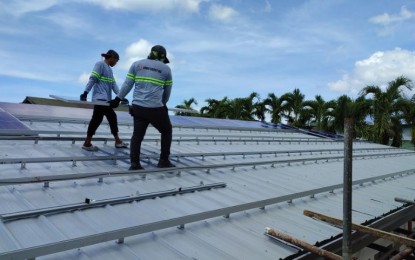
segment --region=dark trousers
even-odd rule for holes
[[[132,108],[132,115],[134,118],[134,130],[133,135],[131,139],[130,154],[131,163],[139,163],[140,157],[141,144],[146,132],[148,125],[150,124],[154,127],[160,132],[161,136],[161,148],[160,159],[166,160],[169,158],[172,139],[172,126],[168,115],[168,111],[166,107],[153,108],[149,108],[133,105]]]
[[[88,127],[87,134],[88,136],[92,136],[95,135],[96,131],[102,122],[104,116],[106,117],[109,123],[110,128],[113,135],[118,135],[118,129],[117,116],[113,109],[109,106],[105,106],[95,105],[93,110],[93,114]]]

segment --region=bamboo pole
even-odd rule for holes
[[[315,246],[296,238],[283,233],[283,232],[267,227],[266,229],[266,233],[271,236],[276,238],[281,239],[292,244],[296,246],[298,246],[308,251],[323,257],[326,259],[335,260],[340,260],[344,259],[340,256],[328,251]]]
[[[352,229],[353,229],[360,232],[372,235],[376,237],[383,238],[390,241],[395,242],[399,244],[403,244],[407,246],[414,247],[415,247],[415,240],[402,236],[376,229],[361,225],[352,223]],[[334,218],[310,211],[306,210],[304,210],[304,215],[321,220],[322,220],[329,223],[335,224],[341,226],[343,223],[343,221],[338,219]]]

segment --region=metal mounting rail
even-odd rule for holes
[[[114,161],[119,160],[130,159],[129,155],[113,155],[109,156],[90,156],[62,157],[48,157],[26,158],[4,158],[0,159],[0,165],[3,164],[22,164],[22,168],[26,168],[26,164],[29,163],[43,163],[66,162],[72,162],[74,167],[75,165],[76,167],[76,162],[85,161],[101,161],[112,160]],[[142,157],[146,159],[146,156]],[[152,157],[156,158],[156,156]]]
[[[303,142],[312,143],[335,143],[340,141],[334,141],[325,139],[309,138],[298,138],[294,139],[286,138],[279,138],[268,139],[260,137],[257,138],[245,137],[247,139],[237,138],[201,138],[196,137],[192,138],[175,138],[171,141],[179,143],[182,142],[198,142],[196,143],[205,142],[228,142],[259,143],[283,143],[305,143]],[[28,135],[0,135],[0,140],[15,140],[36,141],[34,142],[43,141],[71,141],[73,144],[77,141],[84,141],[86,137],[82,136],[50,136]],[[92,141],[102,141],[106,142],[110,141],[114,141],[114,137],[94,137]],[[147,142],[157,142],[161,141],[159,137],[155,137],[153,138],[146,138],[142,141]]]
[[[100,183],[104,177],[114,177],[138,175],[144,177],[148,174],[161,173],[169,173],[176,172],[180,175],[182,171],[201,170],[205,170],[209,173],[211,169],[226,168],[230,168],[234,171],[236,167],[243,167],[250,166],[254,167],[261,165],[271,165],[272,168],[276,164],[286,164],[311,162],[324,161],[337,161],[345,158],[342,156],[333,156],[331,157],[323,157],[305,158],[295,159],[273,160],[249,162],[205,165],[192,166],[169,168],[161,168],[141,170],[131,171],[118,171],[98,172],[78,173],[72,174],[48,175],[32,177],[10,178],[0,179],[0,186],[8,185],[36,183],[45,182],[46,186],[47,187],[51,181],[60,181],[80,179],[99,178]],[[414,152],[409,151],[407,152],[388,154],[381,154],[359,155],[354,156],[355,159],[362,158],[374,158],[392,156],[413,155]]]
[[[296,133],[300,133],[300,131],[296,129],[290,129],[268,128],[254,127],[232,126],[208,126],[198,125],[192,126],[180,124],[175,124],[173,121],[173,127],[178,128],[194,129],[215,130],[226,130],[254,132],[277,132]],[[71,118],[57,117],[43,116],[21,115],[13,115],[17,118],[22,121],[46,122],[59,123],[69,123],[88,124],[90,119]],[[119,120],[119,125],[133,126],[132,120],[127,122]],[[102,123],[108,125],[108,124],[104,122]]]
[[[8,138],[18,137],[24,135],[32,136],[51,135],[59,137],[64,135],[72,137],[79,136],[83,138],[85,137],[85,131],[73,131],[51,130],[12,130],[14,131],[7,130],[7,132],[3,131],[3,132],[0,131],[0,137],[2,133],[3,133],[7,134]],[[314,138],[306,137],[290,137],[286,136],[282,137],[272,136],[267,135],[267,136],[238,135],[229,136],[229,133],[219,134],[210,134],[198,133],[196,136],[206,138],[225,138],[234,140],[235,139],[243,139],[243,138],[252,140],[261,139],[267,140],[271,139],[285,140],[283,139],[296,141],[297,140],[318,140],[321,138],[313,137]],[[176,133],[174,136],[176,140],[184,137],[192,137],[196,135],[192,134],[180,134]],[[131,132],[119,132],[119,136],[131,136]],[[150,133],[145,136],[153,136],[159,138],[160,135],[157,133]],[[106,135],[103,131],[103,133],[98,132],[95,136]],[[112,139],[112,136],[108,137]]]
[[[254,209],[263,209],[267,206],[283,202],[291,202],[295,199],[306,197],[312,197],[316,194],[327,192],[332,192],[337,189],[342,189],[343,183],[338,184],[282,196],[227,207],[178,217],[140,225],[103,232],[71,239],[64,240],[36,246],[0,253],[0,259],[26,259],[55,253],[96,244],[113,240],[118,240],[120,244],[124,242],[124,238],[141,234],[155,231],[173,227],[185,228],[185,224],[189,224],[195,222],[223,216],[230,217],[231,214]],[[353,181],[351,185],[363,185],[364,183],[373,182],[379,179],[393,178],[396,176],[410,175],[415,173],[415,169],[413,170],[403,171],[365,179]]]
[[[201,157],[204,159],[205,157],[222,156],[224,157],[238,155],[243,156],[254,155],[258,155],[262,158],[262,155],[275,155],[286,154],[289,156],[292,154],[299,154],[328,153],[333,153],[331,152],[339,153],[345,151],[342,149],[312,149],[308,150],[298,150],[266,151],[222,152],[198,153],[183,153],[173,154],[169,155],[173,158],[175,157],[179,159],[187,157]],[[0,164],[21,164],[24,169],[27,163],[41,163],[64,162],[72,162],[75,167],[77,162],[84,161],[102,161],[111,160],[113,161],[129,159],[128,153],[123,155],[97,156],[88,157],[84,156],[68,157],[48,157],[26,158],[0,158]],[[392,148],[358,148],[353,150],[354,152],[377,151],[387,151],[394,150],[396,151],[400,149],[390,147]],[[157,159],[160,157],[157,155],[148,155],[142,154],[141,157],[143,159]]]
[[[86,209],[100,207],[108,205],[113,205],[125,203],[129,203],[135,201],[140,201],[148,199],[153,199],[159,197],[173,196],[192,192],[196,191],[200,191],[226,187],[226,183],[222,182],[218,183],[206,184],[201,183],[201,184],[197,186],[185,187],[180,187],[176,189],[147,193],[133,196],[126,196],[114,198],[98,200],[93,200],[86,197],[85,202],[46,208],[12,213],[1,214],[0,216],[3,222],[26,218],[37,217],[43,215],[47,215],[79,210],[84,210]]]

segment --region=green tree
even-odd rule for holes
[[[198,104],[196,100],[194,98],[190,98],[192,99],[182,101],[184,102],[182,103],[184,104],[177,105],[175,108],[190,110],[196,110],[192,107],[192,103],[193,104],[197,105]],[[189,116],[193,116],[196,114],[192,113],[185,112],[179,111],[178,111],[174,113],[176,114],[174,115]]]
[[[321,95],[316,95],[314,100],[303,101],[303,109],[304,109],[308,110],[311,115],[310,119],[313,119],[313,122],[309,122],[311,123],[315,122],[315,128],[318,130],[323,130],[323,126],[324,118],[326,117],[328,108],[326,103],[324,99],[323,99]]]
[[[301,93],[301,91],[297,88],[291,93],[287,93],[281,96],[281,98],[284,102],[283,103],[283,111],[285,112],[284,116],[288,119],[288,122],[295,126],[300,127],[302,126],[300,122],[300,116],[303,111],[304,104],[303,106],[303,104],[305,95]]]
[[[337,99],[335,109],[330,113],[333,117],[332,128],[338,133],[344,133],[344,120],[347,118],[352,118],[354,122],[353,133],[353,138],[365,136],[366,139],[368,135],[368,127],[366,122],[366,118],[370,115],[370,102],[363,97],[360,97],[355,100],[352,99],[346,95],[342,95]]]
[[[267,98],[263,101],[264,105],[267,107],[267,111],[271,114],[271,123],[275,123],[273,124],[279,123],[281,122],[282,112],[283,114],[282,105],[283,101],[282,99],[277,97],[274,93],[269,93]]]
[[[373,142],[388,145],[390,138],[395,138],[399,139],[399,137],[402,133],[402,128],[396,124],[400,124],[399,117],[401,117],[400,105],[399,101],[403,99],[401,88],[405,87],[410,90],[412,89],[411,80],[403,76],[401,76],[388,83],[385,92],[378,86],[367,86],[361,90],[361,96],[374,95],[371,99],[372,105],[372,114],[374,119],[373,132]],[[396,145],[398,141],[391,142]]]
[[[200,111],[202,116],[206,117],[215,118],[220,118],[219,116],[219,112],[221,105],[221,101],[219,100],[214,99],[210,98],[205,100],[207,104],[207,105],[202,107]]]

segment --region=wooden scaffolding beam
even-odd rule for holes
[[[278,230],[267,227],[266,230],[266,234],[267,234],[278,239],[284,240],[286,242],[290,243],[294,245],[302,248],[308,251],[323,257],[326,259],[333,260],[340,260],[344,259],[342,257],[331,252],[323,249],[296,238],[288,235]]]
[[[399,244],[403,244],[410,247],[415,247],[415,240],[413,239],[398,235],[380,230],[357,224],[352,224],[352,229],[363,233],[369,234],[373,236],[385,239]],[[321,214],[306,210],[304,210],[304,215],[324,221],[333,224],[340,226],[342,226],[343,222],[342,220],[331,217]]]

